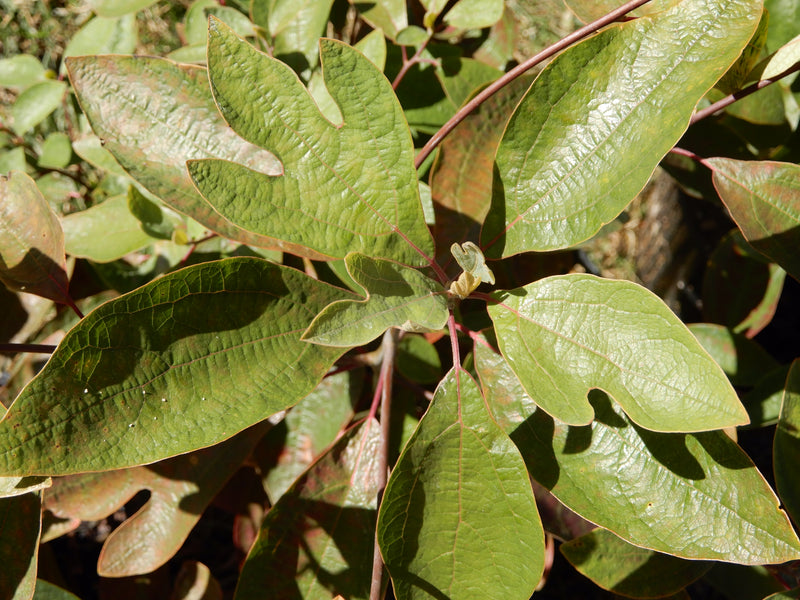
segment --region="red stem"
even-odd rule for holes
[[[466,104],[446,123],[431,138],[420,151],[415,160],[415,165],[417,169],[450,132],[473,111],[495,93],[515,79],[541,62],[580,40],[594,33],[603,27],[619,19],[629,12],[649,2],[651,0],[632,0],[601,18],[579,29],[517,66],[488,86]]]

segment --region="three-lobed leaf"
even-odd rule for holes
[[[390,477],[379,511],[378,542],[398,600],[429,598],[496,598],[499,589],[508,600],[529,598],[541,575],[544,563],[543,532],[523,461],[512,443],[490,416],[478,386],[468,373],[456,367],[447,374],[438,387],[431,404],[402,453]]]
[[[702,431],[748,423],[748,417],[725,375],[683,324],[656,295],[636,284],[576,274],[546,278],[512,291],[494,293],[497,304],[489,306],[489,313],[494,323],[501,351],[524,388],[547,413],[570,425],[587,425],[595,413],[586,397],[590,389],[599,388],[609,393],[635,423],[655,431]]]
[[[752,35],[761,15],[761,3],[748,0],[685,0],[670,10],[609,28],[561,53],[543,70],[510,119],[497,152],[492,204],[481,234],[481,244],[488,257],[497,258],[528,251],[542,251],[568,247],[588,239],[619,214],[647,182],[659,162],[685,132],[695,105],[737,58]]]
[[[313,279],[300,272],[259,259],[237,258],[205,263],[178,271],[107,303],[90,314],[68,333],[42,371],[26,386],[0,424],[0,474],[58,474],[113,469],[143,464],[215,444],[291,405],[312,391],[344,349],[308,344],[299,338],[317,313],[333,301],[351,297],[350,293]]]
[[[284,64],[255,49],[213,18],[209,30],[209,74],[215,99],[225,120],[243,138],[274,153],[283,164],[281,175],[268,174],[238,163],[220,160],[189,161],[188,168],[195,185],[214,208],[227,219],[252,232],[290,242],[327,256],[341,258],[352,250],[421,267],[433,251],[432,239],[426,225],[419,197],[411,137],[400,106],[385,76],[357,50],[337,41],[323,39],[319,43],[325,83],[345,122],[336,126],[325,119],[296,75]]]
[[[303,339],[319,344],[351,347],[365,344],[381,335],[389,327],[398,327],[410,331],[435,331],[443,328],[449,315],[446,295],[441,285],[415,269],[387,260],[371,258],[360,253],[349,253],[344,260],[350,277],[367,291],[367,299],[360,301],[345,300],[334,303],[327,307],[317,316],[303,335]]]

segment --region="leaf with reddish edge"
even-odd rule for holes
[[[747,455],[721,431],[692,434],[650,432],[637,426],[603,393],[596,390],[589,396],[597,418],[587,427],[571,427],[554,420],[538,407],[522,387],[503,357],[492,349],[476,343],[475,352],[476,368],[493,415],[519,448],[532,477],[578,515],[609,530],[634,545],[688,559],[719,560],[744,564],[778,563],[800,558],[800,543],[774,493]]]
[[[724,158],[710,158],[705,162],[712,168],[714,185],[722,200],[747,241],[755,248],[782,267],[796,279],[800,280],[800,255],[796,250],[800,242],[800,165],[771,161],[742,161]]]
[[[227,125],[219,113],[212,97],[206,69],[152,57],[111,55],[71,57],[66,61],[68,73],[81,107],[104,145],[132,177],[171,207],[191,217],[216,233],[248,245],[278,249],[312,258],[324,257],[300,247],[247,231],[235,225],[214,210],[196,190],[186,170],[186,160],[212,158],[235,160],[258,171],[274,175],[283,169],[274,155],[241,139]]]
[[[102,519],[115,511],[142,489],[150,490],[150,497],[143,507],[111,533],[103,545],[98,562],[98,575],[105,577],[123,577],[152,572],[165,563],[178,551],[207,506],[249,454],[269,426],[265,421],[220,444],[148,466],[107,472],[75,475],[59,478],[45,499],[45,507],[59,517],[90,521]]]
[[[786,381],[779,420],[775,435],[773,447],[774,472],[779,495],[786,509],[796,523],[800,523],[800,478],[798,478],[797,467],[800,462],[800,360],[795,360],[791,367]]]
[[[67,277],[63,233],[58,219],[38,189],[35,182],[25,173],[12,171],[8,178],[0,176],[0,281],[12,290],[27,292],[66,304],[72,304],[68,291],[69,282]]]
[[[242,600],[263,597],[265,589],[272,598],[328,599],[337,594],[353,600],[369,598],[372,567],[378,487],[379,449],[381,442],[380,425],[372,418],[348,431],[306,471],[272,507],[263,521],[259,536],[251,549],[242,569],[235,597]]]
[[[38,547],[41,529],[41,499],[40,492],[32,492],[23,495],[0,499],[0,561],[2,565],[2,576],[0,576],[0,598],[12,600],[30,600],[33,594],[36,580]]]
[[[457,366],[449,372],[438,386],[431,404],[402,453],[389,479],[379,512],[378,542],[398,600],[430,598],[491,598],[503,589],[502,597],[509,600],[530,598],[544,568],[544,546],[543,531],[523,462],[512,442],[492,418],[477,384],[466,371]]]
[[[720,243],[710,256],[704,276],[702,285],[703,315],[706,321],[724,325],[749,338],[754,337],[771,322],[783,289],[786,272],[776,264],[766,261],[763,256],[746,243],[739,230],[733,229]],[[740,285],[743,280],[748,285]]]
[[[150,463],[220,442],[279,411],[288,408],[313,391],[335,360],[347,350],[310,344],[299,339],[315,315],[333,301],[356,296],[287,267],[254,258],[233,258],[192,266],[170,274],[100,306],[68,332],[42,371],[25,387],[0,423],[0,474],[63,474],[116,469]]]
[[[435,214],[434,234],[439,262],[445,264],[451,260],[450,247],[452,243],[479,239],[480,227],[491,203],[492,181],[492,169],[496,150],[509,114],[532,82],[529,77],[520,77],[501,89],[462,121],[442,142],[431,170],[430,182]]]

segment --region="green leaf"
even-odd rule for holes
[[[343,300],[326,307],[312,322],[302,339],[318,344],[348,347],[366,344],[379,336],[390,327],[399,327],[407,331],[436,331],[444,327],[449,315],[447,298],[441,285],[414,269],[386,260],[374,259],[359,253],[349,253],[344,260],[349,274],[367,293],[366,299],[358,301]]]
[[[436,384],[442,379],[442,369],[441,360],[438,352],[433,344],[420,335],[406,335],[397,343],[396,367],[398,372],[411,381],[426,384]]]
[[[400,106],[383,74],[356,50],[333,40],[321,40],[321,56],[326,86],[343,114],[344,124],[338,127],[325,120],[297,76],[285,65],[254,49],[221,23],[212,19],[209,32],[209,71],[215,98],[225,119],[242,138],[274,152],[283,163],[283,174],[274,177],[237,163],[218,160],[188,161],[189,171],[197,187],[220,214],[249,231],[294,243],[331,257],[343,257],[352,250],[413,265],[425,265],[433,248],[420,203],[411,140]]]
[[[0,424],[0,474],[58,474],[106,470],[144,464],[214,444],[290,406],[311,392],[343,350],[308,344],[299,337],[321,308],[350,294],[288,268],[254,258],[238,258],[200,264],[172,273],[97,308],[67,334],[43,370],[28,384]]]
[[[34,84],[24,90],[16,99],[11,109],[11,115],[13,119],[12,130],[19,135],[23,135],[28,132],[43,121],[55,110],[60,106],[67,87],[63,81],[46,80]]]
[[[90,0],[89,4],[94,12],[103,17],[117,17],[140,11],[154,4],[157,0]]]
[[[446,255],[452,243],[478,239],[481,225],[491,202],[492,170],[495,154],[509,114],[530,84],[530,80],[524,77],[515,80],[501,89],[462,121],[442,142],[431,170],[430,180],[436,218],[434,230],[437,246],[437,258],[444,263],[450,258]]]
[[[791,590],[786,591],[773,594],[764,598],[763,600],[795,600],[800,599],[800,586]]]
[[[191,217],[222,236],[258,247],[279,247],[284,250],[302,254],[302,249],[242,230],[218,214],[195,190],[184,164],[190,159],[213,157],[234,160],[271,174],[280,174],[280,165],[273,155],[244,141],[229,128],[216,109],[205,69],[188,65],[179,65],[167,60],[147,57],[104,56],[100,57],[73,57],[66,61],[71,82],[82,107],[94,130],[124,169],[147,189],[173,208]]]
[[[746,239],[751,245],[777,263],[796,279],[800,279],[800,256],[795,250],[799,241],[800,217],[800,165],[770,161],[741,161],[724,158],[712,158],[707,161],[713,170],[714,186]]]
[[[135,186],[131,185],[128,190],[127,199],[127,207],[131,214],[139,221],[141,229],[149,236],[160,239],[173,240],[176,230],[181,231],[186,235],[186,226],[181,217],[172,211],[153,201],[138,190]]]
[[[763,10],[761,18],[755,32],[740,56],[733,65],[717,83],[715,87],[725,94],[730,94],[742,88],[747,81],[751,72],[758,62],[766,44],[769,21],[769,11]]]
[[[45,580],[37,579],[36,586],[32,600],[80,600],[78,597],[67,591]]]
[[[561,545],[560,550],[565,557],[582,575],[586,576],[602,588],[623,596],[634,598],[660,598],[677,593],[683,588],[696,580],[709,570],[712,564],[704,561],[689,561],[633,546],[604,529],[597,529],[589,533]]]
[[[188,9],[184,18],[184,34],[189,45],[202,45],[205,50],[206,46],[209,15],[213,16],[227,24],[241,36],[254,35],[253,23],[243,14],[234,8],[222,6],[215,0],[196,0]],[[260,6],[266,3],[257,1],[254,6]],[[205,51],[202,56],[205,62]]]
[[[762,65],[759,65],[761,71],[760,76],[762,80],[775,78],[788,69],[795,65],[800,59],[800,34],[775,51],[772,55],[763,61]]]
[[[110,262],[149,245],[155,240],[142,229],[140,221],[128,210],[128,200],[126,195],[120,195],[108,199],[101,203],[86,210],[68,215],[61,220],[66,242],[66,250],[69,254],[99,262]]]
[[[770,12],[770,26],[768,32],[768,36],[767,47],[770,52],[774,52],[795,37],[800,34],[800,1],[796,0],[764,0],[765,8]]]
[[[29,492],[33,492],[51,487],[53,481],[48,477],[43,477],[33,476],[31,477],[0,477],[0,497],[5,498],[25,494]]]
[[[452,27],[463,29],[477,29],[489,27],[501,18],[503,11],[503,0],[460,0],[454,3],[449,3],[445,0],[421,0],[421,4],[426,8],[424,23],[427,28],[432,29],[435,21],[446,7],[447,9],[442,16],[444,23]]]
[[[737,228],[722,239],[709,258],[703,280],[702,291],[703,316],[705,320],[725,325],[737,333],[742,333],[751,339],[772,321],[783,289],[786,272],[776,264],[768,262],[746,242]],[[742,285],[742,281],[746,281],[748,285]]]
[[[296,598],[328,600],[337,593],[349,599],[368,599],[369,595],[375,533],[375,512],[377,503],[380,437],[380,426],[374,419],[370,419],[346,433],[317,461],[297,481],[267,513],[259,534],[242,568],[235,597],[242,600],[262,597],[266,589],[273,598]]]
[[[356,371],[343,373],[325,378],[315,390],[290,410],[283,420],[267,432],[255,455],[261,470],[264,488],[273,504],[282,496],[296,479],[334,442],[353,416],[354,407],[358,399],[364,374]]]
[[[20,54],[12,57],[0,59],[0,86],[13,88],[19,90],[23,90],[32,85],[47,78],[47,72],[39,60],[35,56],[24,54]]]
[[[358,11],[360,17],[374,28],[382,30],[388,38],[394,40],[399,32],[408,27],[408,20],[405,0],[378,0],[367,2],[360,0],[349,0],[350,4],[354,6]]]
[[[689,330],[703,347],[720,366],[729,378],[732,384],[738,386],[754,386],[767,373],[779,367],[779,363],[773,358],[757,343],[720,325],[703,323],[689,325]]]
[[[540,578],[544,563],[543,532],[524,465],[515,447],[490,416],[477,385],[467,372],[455,367],[441,382],[425,415],[403,451],[390,477],[379,512],[378,525],[378,542],[398,600],[421,598],[492,598],[502,589],[502,597],[509,600],[529,598]]]
[[[568,507],[586,519],[608,529],[634,545],[688,559],[718,560],[747,564],[780,563],[800,557],[800,543],[772,490],[744,452],[721,431],[692,434],[656,433],[637,427],[603,392],[593,391],[590,398],[596,417],[590,426],[574,427],[555,421],[535,404],[501,356],[489,348],[475,344],[476,368],[493,415],[519,448],[531,475]]]
[[[10,289],[34,294],[62,303],[69,303],[68,284],[64,247],[64,238],[59,221],[31,178],[22,172],[12,172],[8,178],[0,176],[0,281]]]
[[[800,517],[800,481],[797,474],[797,466],[800,459],[800,363],[796,359],[790,369],[786,382],[778,425],[775,433],[773,455],[775,478],[778,492],[785,508],[797,524]]]
[[[493,294],[499,303],[488,308],[494,322],[501,350],[526,390],[545,411],[569,425],[589,424],[595,415],[586,396],[589,389],[598,388],[610,393],[635,423],[655,431],[703,431],[748,423],[747,415],[725,375],[683,324],[656,295],[633,283],[601,279],[593,276],[576,274],[546,278],[519,289]]]
[[[138,41],[137,24],[135,15],[129,14],[121,17],[106,18],[101,16],[93,19],[85,25],[71,38],[64,51],[63,58],[88,55],[105,54],[132,54],[136,49]],[[67,66],[62,61],[62,72]]]
[[[563,0],[566,5],[580,21],[587,23],[594,21],[604,16],[622,4],[617,0]],[[680,2],[680,0],[655,0],[629,13],[636,16],[644,16],[654,14],[669,8]]]
[[[68,135],[62,132],[55,132],[48,135],[42,144],[41,152],[38,161],[38,167],[60,169],[66,167],[70,162],[72,155],[71,141]]]
[[[36,582],[37,558],[41,526],[41,499],[39,493],[29,493],[23,495],[0,499],[0,560],[3,566],[3,573],[0,579],[0,597],[12,600],[29,600],[33,595]]]
[[[686,0],[667,11],[611,27],[561,53],[543,70],[510,119],[497,152],[492,207],[482,228],[481,245],[487,257],[496,258],[528,251],[541,251],[568,247],[588,239],[618,215],[648,181],[658,164],[686,130],[695,105],[737,58],[752,35],[761,15],[760,3],[747,0]]]

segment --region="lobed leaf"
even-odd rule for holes
[[[302,249],[242,230],[218,214],[195,189],[186,170],[186,160],[211,157],[233,160],[267,173],[280,173],[280,164],[273,155],[242,140],[224,122],[213,102],[206,69],[151,57],[94,56],[69,58],[66,63],[73,89],[94,131],[125,170],[148,190],[173,208],[191,217],[220,235],[257,247],[273,247],[313,257]]]
[[[480,390],[467,372],[457,367],[447,374],[437,389],[431,404],[412,437],[407,443],[389,479],[379,512],[378,523],[378,542],[398,600],[421,598],[495,598],[499,589],[508,600],[529,598],[540,578],[544,563],[543,532],[523,463],[512,443],[489,415]]]
[[[66,335],[43,370],[27,385],[0,424],[0,474],[57,474],[114,469],[148,463],[219,442],[293,404],[312,391],[343,350],[308,344],[299,339],[315,315],[325,306],[351,294],[315,280],[295,270],[252,258],[238,258],[200,264],[165,276],[97,308]]]
[[[58,219],[38,189],[35,182],[23,172],[12,172],[8,178],[0,176],[0,281],[10,289],[38,295],[65,304],[69,299],[63,233]]]
[[[523,456],[531,475],[571,510],[637,546],[688,559],[717,560],[746,564],[779,563],[800,558],[800,543],[774,493],[747,455],[721,431],[691,434],[655,433],[636,426],[603,392],[593,392],[590,397],[596,417],[590,426],[576,427],[557,422],[539,408],[517,380],[504,358],[489,348],[476,343],[476,366],[486,398],[499,425],[509,434]]]
[[[657,296],[636,284],[576,274],[550,277],[511,291],[492,294],[499,303],[488,308],[495,326],[500,349],[524,388],[547,413],[568,424],[585,425],[592,421],[594,412],[587,398],[589,390],[599,388],[609,393],[635,423],[655,431],[701,431],[745,424],[748,418],[726,376],[682,323]]]
[[[256,50],[215,19],[209,21],[209,71],[214,97],[225,119],[238,134],[253,144],[272,150],[284,165],[281,175],[270,175],[237,163],[221,160],[190,161],[187,166],[196,186],[213,207],[226,218],[249,231],[290,242],[330,257],[342,257],[354,250],[419,266],[427,264],[433,246],[420,203],[410,135],[400,106],[383,74],[364,56],[347,45],[331,40],[322,40],[320,48],[325,83],[345,122],[337,127],[325,119],[296,75],[284,64]]]
[[[370,419],[346,433],[292,485],[268,512],[241,572],[235,598],[245,600],[262,596],[267,589],[271,597],[291,600],[308,599],[328,600],[336,593],[353,600],[369,598],[378,488],[379,450],[381,442],[380,427],[376,420]]]
[[[746,239],[753,247],[777,263],[796,279],[800,279],[800,258],[795,251],[800,235],[800,165],[770,161],[742,161],[724,158],[712,158],[707,161],[713,170],[714,186]]]
[[[324,309],[312,322],[302,339],[318,344],[349,347],[366,344],[379,336],[390,327],[399,327],[408,331],[435,331],[444,328],[449,315],[447,298],[441,285],[415,269],[382,259],[374,259],[359,253],[349,253],[344,260],[349,274],[367,293],[366,299],[361,301],[345,300],[334,303]]]
[[[481,244],[488,258],[498,258],[528,251],[542,251],[563,248],[585,241],[616,217],[644,186],[661,160],[686,130],[695,105],[737,58],[752,35],[761,15],[761,3],[747,0],[685,0],[669,10],[609,28],[560,54],[542,71],[510,119],[497,152],[492,204],[481,234]]]

